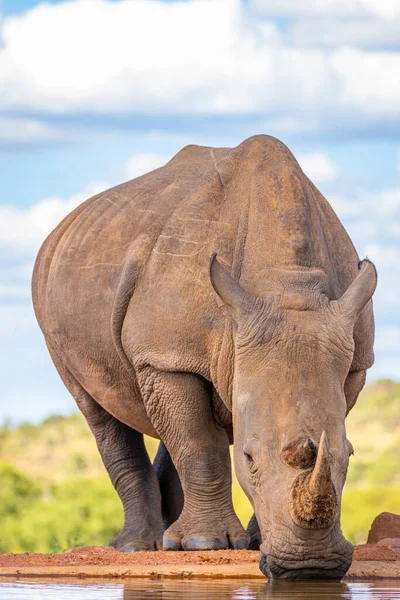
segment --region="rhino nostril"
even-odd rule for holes
[[[282,460],[289,466],[298,469],[306,469],[314,466],[318,451],[318,444],[310,436],[305,440],[303,438],[289,444],[282,450],[281,455]]]
[[[317,453],[318,447],[318,445],[312,438],[308,437],[306,443],[309,449],[315,453]]]

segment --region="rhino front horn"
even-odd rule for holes
[[[328,442],[326,433],[324,430],[321,436],[314,468],[300,474],[296,479],[292,487],[290,499],[290,512],[293,519],[298,525],[304,528],[315,529],[322,529],[328,527],[333,524],[337,515],[338,507],[336,492],[332,480],[330,458]]]

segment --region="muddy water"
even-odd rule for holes
[[[344,598],[350,600],[389,600],[400,599],[400,581],[351,582],[345,583],[317,582],[270,582],[238,580],[209,581],[193,580],[189,581],[161,580],[156,581],[146,580],[132,580],[127,583],[107,582],[99,583],[60,583],[56,580],[44,582],[8,581],[3,580],[0,584],[0,600],[7,600],[132,600],[142,599],[157,600],[256,600],[272,598],[276,600],[335,600]]]

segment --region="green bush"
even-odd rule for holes
[[[41,496],[41,489],[37,484],[22,472],[13,466],[6,463],[0,463],[0,519],[2,520],[6,517],[12,515],[17,516],[36,501]]]
[[[28,506],[24,506],[14,518],[7,518],[3,521],[0,548],[1,552],[61,552],[68,548],[85,545],[107,545],[120,529],[123,521],[123,513],[120,501],[106,476],[98,479],[77,478],[52,487]]]
[[[31,480],[12,466],[2,464],[0,470],[0,474],[3,484],[0,496],[2,525],[1,529],[0,552],[61,552],[68,548],[85,545],[107,545],[120,529],[123,521],[123,513],[120,501],[107,476],[92,478],[81,477],[72,479],[42,490]],[[370,526],[375,516],[382,511],[399,512],[400,487],[387,486],[383,487],[363,489],[351,488],[343,493],[342,522],[343,530],[347,538],[354,543],[364,543]],[[236,510],[245,527],[252,513],[251,506],[235,480],[233,488],[233,497]]]
[[[385,511],[390,512],[399,513],[400,509],[400,486],[381,486],[383,487],[346,489],[343,495],[342,512],[342,527],[344,534],[352,543],[361,544],[366,542],[369,529],[374,518],[380,513]]]

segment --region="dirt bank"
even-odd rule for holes
[[[0,576],[13,576],[108,577],[230,577],[259,578],[263,577],[258,568],[258,552],[245,550],[239,551],[159,552],[120,553],[110,548],[85,547],[69,550],[62,554],[0,554]],[[364,545],[356,547],[353,563],[348,573],[349,578],[400,578],[400,548],[380,545]]]

